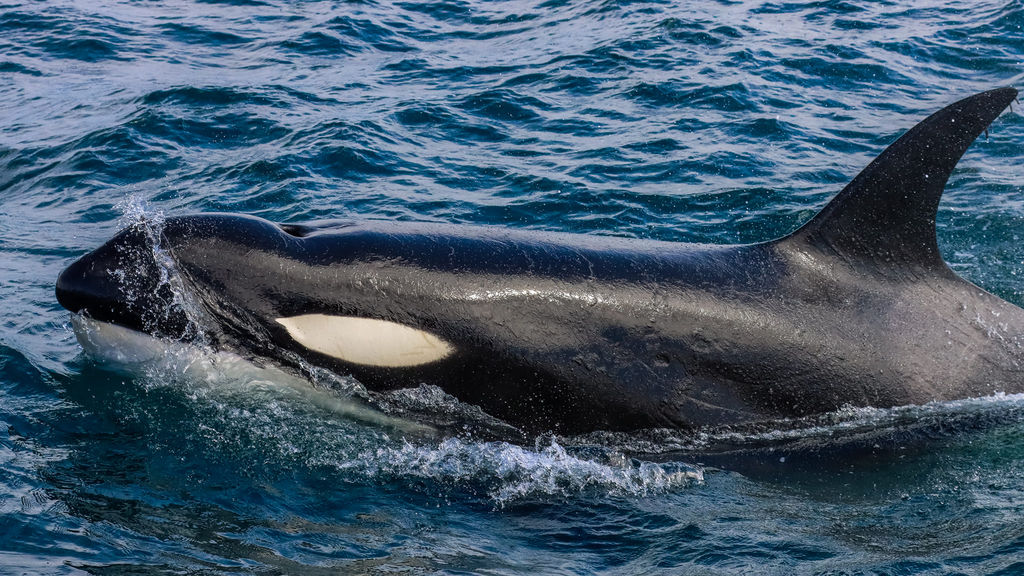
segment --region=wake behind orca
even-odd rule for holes
[[[70,311],[163,338],[194,339],[294,366],[303,362],[351,375],[375,392],[430,384],[523,430],[568,433],[746,423],[817,414],[848,406],[889,407],[1024,391],[1024,311],[957,276],[941,259],[934,222],[944,185],[965,150],[1016,97],[1014,88],[1001,88],[966,98],[931,115],[894,142],[803,227],[782,239],[751,245],[713,246],[465,227],[380,222],[280,224],[245,215],[205,214],[167,218],[157,230],[140,222],[67,267],[56,283],[57,300]]]

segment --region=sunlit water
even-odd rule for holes
[[[801,224],[901,132],[945,104],[979,90],[1024,83],[1024,7],[1007,1],[640,2],[584,1],[346,3],[237,1],[9,4],[0,6],[0,424],[0,573],[198,574],[475,573],[779,573],[1024,573],[1024,396],[1000,396],[893,410],[855,409],[766,427],[502,440],[502,424],[430,387],[398,392],[369,405],[359,382],[309,367],[304,378],[229,352],[180,345],[135,349],[143,357],[85,356],[52,291],[59,270],[132,220],[201,211],[240,211],[284,222],[343,217],[464,223],[696,242],[751,242],[778,236]],[[1023,122],[1016,106],[970,149],[948,185],[937,223],[944,256],[959,273],[1017,304],[1024,304]]]

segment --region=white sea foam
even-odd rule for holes
[[[641,497],[666,492],[704,481],[702,468],[681,464],[658,464],[633,460],[614,452],[604,454],[603,459],[586,458],[574,455],[556,442],[531,449],[503,442],[475,442],[457,438],[450,438],[436,444],[419,445],[404,441],[399,446],[384,446],[363,451],[350,461],[334,464],[343,469],[355,470],[370,477],[409,477],[427,479],[446,484],[468,484],[484,487],[489,497],[500,506],[525,499],[540,497],[570,497],[593,495]]]

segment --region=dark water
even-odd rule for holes
[[[349,414],[343,390],[310,389],[209,354],[169,359],[132,376],[84,358],[51,289],[61,268],[135,217],[217,210],[240,211],[286,222],[341,217],[452,222],[699,242],[751,242],[781,235],[806,220],[899,133],[941,106],[984,88],[1024,84],[1024,7],[1017,1],[644,2],[618,1],[265,2],[208,0],[204,2],[18,3],[0,5],[0,534],[0,574],[30,574],[645,573],[1024,574],[1024,396],[999,397],[897,410],[850,410],[778,429],[540,439],[522,446],[465,437],[427,438]],[[1006,113],[967,154],[951,181],[939,214],[940,244],[956,271],[1019,305],[1024,303],[1023,119],[1016,111]],[[472,411],[433,390],[417,390],[391,400],[458,420]]]

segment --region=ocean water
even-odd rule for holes
[[[361,386],[343,375],[315,372],[312,382],[217,351],[180,348],[133,368],[84,355],[52,291],[57,274],[70,262],[137,218],[207,211],[236,211],[289,222],[338,217],[459,223],[710,243],[754,242],[785,234],[810,217],[885,146],[926,115],[973,92],[1006,85],[1024,88],[1024,6],[1018,1],[820,1],[444,0],[438,2],[186,0],[175,2],[0,2],[0,574],[733,574],[1024,574],[1024,396],[1000,396],[886,410],[853,409],[765,428],[539,437],[523,443],[422,431],[415,417],[399,420],[363,412],[352,401]],[[937,221],[943,254],[957,272],[1018,305],[1024,304],[1024,121],[1016,104],[970,149],[949,183]],[[485,417],[434,388],[399,392],[385,399],[392,412],[458,424]]]

